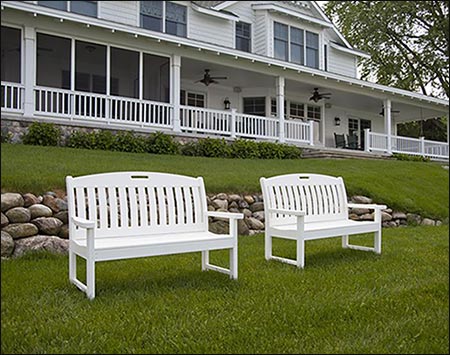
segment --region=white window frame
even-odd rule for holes
[[[181,38],[189,38],[189,7],[183,4],[177,3],[179,2],[169,1],[161,1],[163,2],[162,15],[162,30],[161,32],[157,31],[154,32],[157,32],[162,33]],[[178,36],[171,34],[166,33],[166,3],[168,2],[172,2],[175,4],[182,6],[186,8],[186,37],[180,36]],[[138,23],[138,27],[143,29],[145,30],[152,31],[143,27],[142,28],[141,17],[141,1],[137,1],[137,7]]]

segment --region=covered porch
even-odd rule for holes
[[[336,149],[335,134],[356,138],[355,149],[380,154],[400,153],[425,156],[435,159],[448,159],[448,143],[428,141],[422,138],[397,137],[396,126],[401,122],[441,116],[447,114],[448,106],[410,97],[401,90],[358,84],[356,79],[344,80],[325,75],[291,70],[248,60],[244,61],[217,53],[207,53],[179,48],[168,53],[95,42],[87,42],[73,37],[41,33],[32,28],[25,28],[22,41],[21,29],[7,27],[8,41],[1,46],[8,58],[8,74],[2,72],[1,93],[1,105],[2,117],[101,128],[132,130],[143,132],[162,131],[176,135],[199,137],[211,136],[232,139],[242,138],[273,141],[323,149]],[[316,88],[323,96],[316,100],[312,98]],[[207,73],[214,82],[204,81]]]

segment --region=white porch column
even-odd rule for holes
[[[279,120],[279,142],[284,144],[285,140],[284,113],[285,107],[284,109],[285,93],[285,78],[280,76],[281,77],[277,77],[276,84],[277,107],[277,116]]]
[[[391,107],[392,109],[391,100],[387,98],[384,102],[384,127],[385,133],[387,136],[387,151],[390,155],[392,152],[392,137],[391,139],[392,134],[391,115]]]
[[[173,129],[176,133],[181,131],[180,110],[180,100],[181,78],[181,57],[178,55],[173,55],[171,59],[171,84],[170,91],[171,93],[170,98],[170,102],[173,106]]]
[[[35,28],[31,27],[25,27],[24,32],[24,53],[23,70],[24,76],[23,80],[25,93],[24,94],[24,116],[33,116],[35,109],[35,99],[34,88],[36,81],[36,35]]]

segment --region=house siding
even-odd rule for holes
[[[199,13],[191,8],[188,8],[188,37],[191,39],[214,44],[226,47],[232,48],[234,43],[233,34],[234,36],[234,22],[204,14]]]
[[[356,73],[355,56],[341,52],[329,46],[328,71],[339,74],[351,77],[356,77]]]
[[[114,22],[135,26],[139,26],[138,10],[139,2],[137,1],[99,1],[98,4],[99,8],[98,10],[99,18]]]

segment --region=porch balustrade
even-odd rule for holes
[[[374,133],[369,130],[366,130],[366,145],[365,150],[370,151],[390,153],[397,153],[404,154],[427,157],[433,159],[449,159],[449,143],[426,140],[423,137],[419,138],[414,138],[398,136],[394,135],[390,136],[391,142],[391,152],[388,148],[388,142],[389,136],[381,133]]]
[[[24,86],[21,84],[1,81],[1,107],[2,111],[6,112],[23,113],[24,105]]]

